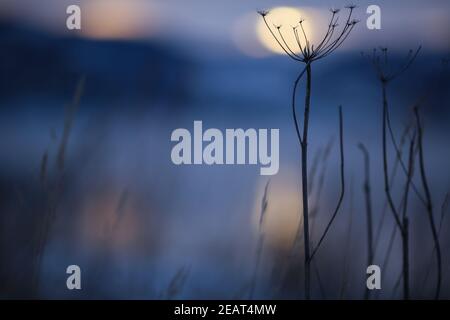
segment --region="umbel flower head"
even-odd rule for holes
[[[396,78],[409,68],[416,58],[421,49],[421,45],[415,50],[417,51],[409,50],[409,51],[404,63],[404,64],[395,69],[394,68],[389,61],[388,56],[388,48],[384,47],[374,48],[372,54],[366,54],[362,52],[361,55],[366,58],[367,58],[374,68],[380,81],[384,82],[388,82]]]
[[[323,58],[329,55],[342,45],[359,20],[352,19],[352,15],[356,6],[350,5],[345,7],[348,11],[347,18],[340,31],[338,22],[340,9],[330,9],[331,16],[326,33],[320,42],[315,45],[311,43],[304,26],[304,19],[300,19],[297,25],[290,28],[289,32],[293,33],[298,50],[290,47],[286,40],[286,29],[281,25],[270,25],[268,19],[270,15],[269,11],[262,10],[258,12],[263,19],[268,29],[278,44],[288,56],[294,60],[308,64],[312,62]]]

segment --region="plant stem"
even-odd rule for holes
[[[439,299],[440,293],[441,281],[442,275],[442,269],[441,252],[438,233],[434,219],[432,202],[431,197],[431,193],[429,188],[425,170],[423,150],[423,132],[421,123],[417,108],[415,108],[414,111],[417,123],[418,136],[419,156],[419,164],[420,172],[422,183],[425,193],[426,199],[426,203],[427,211],[432,232],[433,239],[435,246],[436,250],[437,266],[437,283],[435,295],[435,300]]]
[[[345,168],[344,161],[344,151],[343,128],[343,123],[342,108],[343,107],[339,106],[339,128],[340,162],[341,189],[340,195],[337,204],[333,213],[330,220],[326,226],[317,244],[311,252],[310,256],[310,260],[312,260],[323,242],[329,230],[339,211],[342,204],[345,193],[345,179],[344,166]]]
[[[359,147],[363,154],[364,158],[364,164],[365,178],[363,186],[364,196],[365,194],[365,200],[367,220],[367,248],[368,252],[367,259],[367,264],[368,266],[373,264],[373,239],[372,208],[371,197],[370,174],[370,158],[369,153],[366,147],[362,144],[360,144]],[[370,292],[368,288],[366,288],[364,298],[366,301],[370,296]]]
[[[409,229],[409,221],[407,217],[404,217],[403,220],[402,242],[403,254],[403,278],[404,296],[404,300],[409,300]]]
[[[395,221],[401,233],[402,239],[403,263],[403,271],[402,269],[404,288],[404,300],[409,299],[409,257],[408,250],[409,252],[408,233],[408,219],[403,214],[403,219],[401,222],[398,212],[395,207],[391,194],[388,173],[387,148],[387,122],[388,106],[386,90],[387,82],[382,80],[383,117],[382,126],[382,138],[383,160],[384,177],[385,191],[389,206],[395,219]],[[408,183],[406,187],[404,202],[404,212],[406,212],[407,191],[409,187],[410,177],[408,174]]]
[[[305,265],[305,299],[310,300],[310,250],[309,227],[308,190],[308,179],[307,160],[308,134],[309,114],[310,108],[311,86],[311,66],[309,63],[306,68],[307,73],[305,102],[304,115],[303,136],[301,145],[302,173],[302,191],[303,213],[304,237],[304,245],[305,257],[304,261]]]
[[[409,221],[407,215],[407,210],[409,190],[410,188],[413,175],[414,163],[414,151],[415,133],[411,141],[409,151],[409,157],[405,189],[403,201],[402,224],[402,228],[401,232],[402,236],[403,258],[403,275],[404,297],[405,300],[408,300],[410,296],[409,275]]]
[[[390,191],[390,187],[388,173],[387,148],[387,118],[388,106],[386,88],[387,84],[384,80],[382,83],[383,111],[382,132],[383,165],[384,170],[384,177],[385,191],[389,206],[394,216],[396,223],[401,230],[402,228],[402,224],[394,204]]]

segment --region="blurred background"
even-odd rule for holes
[[[303,66],[281,53],[256,11],[271,8],[273,23],[295,24],[304,17],[313,42],[320,40],[327,27],[331,7],[342,8],[349,3],[340,1],[249,0],[245,1],[169,0],[1,0],[0,7],[0,298],[212,299],[303,298],[303,259],[299,147],[292,122],[290,104],[293,82]],[[449,72],[443,60],[448,59],[450,46],[450,2],[443,0],[375,1],[358,1],[354,16],[361,20],[342,47],[331,56],[314,64],[310,138],[310,169],[317,182],[310,195],[313,208],[312,241],[316,244],[332,213],[339,194],[338,106],[343,105],[347,188],[343,206],[314,261],[313,297],[319,299],[363,299],[366,280],[366,221],[363,190],[363,157],[357,145],[362,141],[370,152],[374,225],[378,235],[374,263],[382,267],[382,289],[370,298],[401,299],[401,242],[390,212],[385,210],[381,155],[381,86],[372,67],[360,52],[371,53],[373,48],[388,47],[390,63],[394,69],[403,64],[409,50],[423,47],[414,64],[388,87],[393,128],[398,140],[411,118],[412,106],[422,99],[427,172],[438,222],[446,193],[450,190]],[[171,132],[177,128],[193,129],[193,120],[203,120],[203,128],[280,128],[280,172],[273,177],[259,176],[259,166],[177,166],[171,163]],[[413,193],[408,211],[411,221],[411,291],[414,298],[432,298],[435,286],[433,244],[425,209]],[[443,255],[442,298],[450,298],[450,220],[443,218],[440,237]],[[73,263],[82,269],[82,291],[66,289],[66,268]],[[82,30],[66,30],[66,7],[72,4],[80,5]],[[373,3],[381,7],[381,31],[366,28],[367,7]],[[258,225],[265,186],[268,180],[266,223]],[[401,195],[404,177],[400,169],[393,188],[397,201]],[[262,253],[256,249],[263,234]],[[390,162],[394,163],[395,153],[390,148]],[[413,179],[420,186],[418,174]]]

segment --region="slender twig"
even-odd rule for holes
[[[253,299],[256,283],[257,277],[259,270],[262,253],[264,242],[264,236],[263,227],[266,213],[268,205],[268,191],[270,183],[269,179],[265,185],[263,197],[261,203],[261,210],[259,222],[259,233],[257,246],[256,251],[256,259],[253,273],[253,277],[250,285],[249,292],[249,299]]]
[[[438,236],[440,237],[444,220],[445,218],[449,202],[449,193],[447,193],[441,206],[441,213],[438,231]],[[422,282],[421,288],[421,292],[425,292],[425,286],[428,280],[429,275],[431,271],[432,265],[432,259],[434,255],[436,252],[436,245],[434,245],[433,250],[431,254],[429,259],[427,261],[429,262],[427,267],[426,270],[424,278]]]
[[[407,211],[408,197],[410,187],[413,174],[414,162],[414,151],[415,135],[411,140],[409,152],[408,173],[405,188],[403,200],[402,225],[401,233],[402,237],[403,257],[403,279],[404,299],[408,300],[410,296],[409,273],[410,268],[409,267],[409,219],[407,215]]]
[[[319,269],[317,265],[316,261],[313,260],[312,263],[313,268],[316,276],[319,289],[322,299],[326,299],[326,293],[325,288],[323,284],[323,282],[320,275]]]
[[[183,266],[178,269],[171,279],[165,291],[166,292],[161,293],[161,298],[165,299],[167,300],[176,299],[177,297],[182,291],[188,278],[190,271],[190,267],[188,266]]]
[[[396,224],[400,231],[402,236],[403,251],[403,268],[404,290],[404,298],[407,299],[409,298],[408,273],[408,254],[407,256],[408,246],[407,240],[408,236],[408,222],[407,217],[402,221],[399,213],[395,206],[391,193],[390,189],[390,185],[388,173],[387,148],[387,108],[388,108],[386,92],[386,82],[382,82],[383,113],[382,128],[382,148],[383,162],[384,184],[385,193],[387,198],[388,203]],[[406,207],[406,203],[404,203],[404,207]],[[409,188],[409,182],[408,184],[408,190]]]
[[[316,221],[318,220],[318,213],[320,209],[321,199],[322,194],[325,183],[325,179],[328,167],[330,153],[332,148],[334,144],[334,137],[331,137],[326,146],[323,154],[322,161],[322,167],[317,186],[317,190],[315,193],[315,202],[313,206],[310,211],[310,216],[312,219],[310,229],[310,239],[314,239]]]
[[[387,268],[390,257],[393,247],[394,242],[397,234],[398,227],[395,222],[394,222],[392,231],[389,239],[388,246],[388,247],[385,253],[384,260],[383,258],[382,270],[387,270]],[[397,211],[398,210],[399,212],[404,209],[402,209],[404,205],[403,198],[402,201],[398,207]]]
[[[59,148],[57,157],[58,163],[58,168],[61,172],[64,167],[65,154],[71,129],[73,125],[74,117],[77,111],[84,88],[85,77],[82,77],[78,84],[71,105],[67,109],[67,113],[65,119],[63,133]]]
[[[397,236],[398,227],[394,222],[393,226],[389,240],[387,249],[383,261],[382,268],[383,272],[386,272],[392,251],[396,236]]]
[[[391,193],[390,188],[390,184],[388,174],[387,147],[387,134],[386,130],[387,126],[387,110],[388,106],[387,103],[386,88],[386,84],[387,83],[383,82],[382,89],[383,109],[382,132],[382,150],[383,158],[384,186],[385,192],[389,206],[394,217],[396,223],[399,228],[402,229],[402,224],[398,213],[395,206]]]
[[[312,165],[310,170],[309,173],[310,178],[309,181],[308,189],[310,193],[314,193],[313,192],[315,185],[316,175],[317,175],[321,157],[323,152],[322,148],[318,148],[316,151],[314,156]]]
[[[300,20],[298,26],[291,27],[293,34],[299,48],[300,52],[296,53],[285,40],[281,26],[274,26],[275,30],[270,25],[267,20],[268,11],[259,11],[267,28],[277,43],[288,56],[295,61],[305,63],[305,67],[298,76],[294,83],[294,88],[292,96],[292,111],[297,137],[300,145],[301,153],[302,198],[303,220],[304,248],[305,298],[310,299],[310,261],[311,263],[310,250],[309,217],[308,188],[308,168],[307,164],[308,156],[308,141],[309,119],[311,95],[312,62],[319,60],[329,55],[342,45],[358,22],[357,20],[351,19],[354,10],[356,6],[352,5],[347,7],[348,11],[347,19],[340,33],[335,31],[337,27],[337,19],[336,14],[340,11],[335,9],[331,10],[331,16],[327,31],[318,45],[312,44],[303,24],[304,20]],[[306,78],[303,126],[303,133],[301,134],[300,128],[297,117],[295,105],[296,101],[296,90],[299,82],[306,71]]]
[[[389,131],[390,138],[396,154],[396,158],[397,158],[403,171],[404,171],[405,175],[407,175],[407,168],[404,162],[403,161],[401,152],[400,148],[399,148],[394,134],[393,131],[390,119],[390,113],[389,108],[388,106],[386,113],[387,127]],[[427,204],[424,198],[419,191],[414,182],[415,181],[411,181],[411,187],[415,193],[416,195],[423,204]]]
[[[395,160],[394,165],[391,171],[390,178],[390,187],[391,189],[394,185],[395,179],[397,172],[399,164],[399,160],[403,151],[403,147],[407,139],[406,138],[412,126],[408,125],[405,128],[400,141],[399,149],[400,153],[400,157],[396,157]],[[377,229],[374,244],[374,254],[375,256],[380,241],[381,233],[383,228],[387,210],[388,208],[388,203],[386,199],[383,206],[381,217]]]
[[[296,111],[296,93],[299,82],[303,76],[306,71],[309,64],[307,64],[297,77],[294,83],[293,93],[292,96],[292,108],[293,118],[297,136],[299,143],[302,147],[303,141],[301,135],[297,118]]]
[[[341,186],[340,195],[335,209],[330,220],[325,228],[325,229],[316,246],[312,252],[310,259],[313,259],[317,251],[320,247],[332,224],[338,213],[342,203],[344,197],[345,191],[345,179],[344,164],[345,166],[344,157],[344,150],[343,127],[343,123],[342,108],[340,105],[339,110],[339,130],[340,152],[340,174]]]
[[[383,261],[381,271],[382,269],[385,273],[387,270],[394,244],[397,235],[398,227],[396,223],[394,222],[392,230],[389,238],[388,245]],[[404,199],[403,198],[397,209],[398,212],[402,211],[404,205],[403,201]],[[378,297],[381,291],[377,291],[376,293],[376,297]],[[391,179],[391,183],[393,182]],[[401,275],[403,274],[402,272]]]
[[[310,63],[307,67],[307,79],[304,114],[303,135],[301,147],[302,178],[302,191],[303,213],[304,236],[305,266],[305,297],[308,301],[310,298],[310,248],[309,225],[308,188],[307,190],[308,182],[307,162],[308,156],[307,157],[308,146],[308,136],[309,114],[310,108],[311,86],[311,67]]]
[[[343,271],[342,282],[339,297],[339,299],[344,299],[348,286],[349,279],[350,259],[349,259],[351,248],[352,231],[353,223],[353,215],[354,207],[353,200],[354,202],[353,189],[353,176],[350,182],[349,208],[349,220],[348,227],[346,233],[345,249],[344,258],[344,266]]]
[[[319,151],[315,154],[313,166],[309,174],[311,177],[309,181],[308,191],[311,192],[315,188],[314,197],[315,201],[314,206],[310,209],[311,224],[309,229],[310,231],[309,235],[310,235],[311,240],[314,236],[315,227],[315,223],[317,220],[317,214],[319,211],[319,206],[322,193],[325,182],[325,178],[328,166],[329,161],[329,157],[331,153],[332,148],[334,144],[334,136],[332,136],[324,147],[323,152],[322,152],[320,147]],[[298,224],[296,232],[296,236],[293,241],[290,251],[289,260],[291,260],[294,256],[293,252],[297,247],[302,244],[301,237],[301,224]],[[318,178],[317,187],[314,188],[315,184],[315,179],[319,165],[319,152],[321,154],[320,161],[320,167],[321,165],[320,173]]]
[[[401,281],[403,277],[403,272],[401,271],[398,276],[396,282],[395,280],[394,286],[392,292],[392,298],[395,298],[397,294],[398,288],[400,287]]]
[[[417,106],[416,108],[415,106],[414,111],[417,123],[418,136],[419,158],[419,166],[421,179],[423,187],[425,194],[426,202],[427,206],[426,206],[433,239],[436,250],[437,270],[437,279],[435,295],[435,299],[439,299],[440,293],[442,274],[442,270],[441,252],[439,238],[437,230],[434,219],[433,210],[433,206],[431,197],[431,193],[429,188],[428,181],[426,176],[424,160],[423,143],[423,130]]]
[[[69,140],[71,130],[76,112],[78,108],[84,88],[85,77],[83,76],[78,83],[71,103],[66,109],[63,132],[56,157],[56,176],[55,181],[50,185],[48,181],[48,155],[46,151],[43,157],[41,165],[41,179],[46,199],[44,215],[38,232],[36,244],[33,255],[34,260],[33,263],[32,288],[34,296],[38,294],[40,276],[42,265],[42,261],[51,231],[53,222],[56,217],[58,201],[60,197],[65,167],[66,150]]]
[[[370,56],[363,54],[363,56],[367,57],[369,61],[373,66],[382,87],[383,93],[383,97],[385,97],[388,84],[406,71],[413,63],[417,57],[421,49],[421,45],[414,53],[411,49],[404,65],[395,71],[387,70],[389,69],[388,60],[388,48],[381,48],[382,56],[384,59],[384,63],[382,63],[376,49],[373,50],[373,54]],[[383,101],[383,102],[386,109],[382,111],[386,114],[382,117],[386,119],[386,124],[394,150],[399,161],[404,174],[407,175],[407,168],[401,156],[400,150],[394,134],[390,118],[390,113],[386,97]],[[426,207],[426,202],[413,181],[412,180],[411,186],[416,195]]]
[[[370,158],[369,153],[366,147],[361,143],[358,146],[363,154],[364,160],[364,166],[365,178],[363,185],[363,189],[365,200],[366,209],[367,227],[367,265],[369,266],[373,264],[373,259],[374,255],[373,250],[373,237],[372,214],[371,186],[370,181]],[[367,300],[370,296],[370,292],[368,288],[366,288],[364,298]]]

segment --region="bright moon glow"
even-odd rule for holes
[[[148,35],[153,29],[149,22],[153,20],[149,13],[150,9],[147,3],[141,0],[92,0],[83,2],[83,8],[82,29],[83,34],[88,37],[104,39],[113,39],[136,38]]]
[[[266,20],[276,36],[280,39],[278,32],[274,25],[282,25],[280,30],[286,42],[295,54],[300,52],[292,27],[299,25],[300,19],[305,19],[303,25],[306,34],[310,42],[314,42],[314,35],[312,31],[311,24],[306,15],[305,12],[297,8],[291,7],[277,7],[270,10],[268,15],[266,16]],[[259,18],[256,28],[258,38],[265,48],[275,53],[282,54],[286,54],[274,38],[268,29],[262,18]],[[300,27],[298,30],[302,46],[304,46],[304,39]]]
[[[302,212],[300,204],[301,197],[298,190],[297,171],[290,168],[286,168],[275,177],[271,179],[267,195],[268,205],[265,213],[263,225],[261,230],[264,234],[265,243],[271,247],[283,250],[290,250],[297,234],[299,224],[302,220],[301,213]],[[260,230],[261,202],[264,194],[265,184],[261,182],[255,195],[254,213],[253,218],[256,234],[259,234]]]

